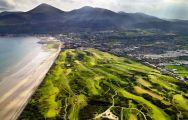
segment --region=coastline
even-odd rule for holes
[[[4,73],[0,74],[0,85],[1,83],[2,82],[3,82],[5,78],[17,72],[17,70],[21,69],[28,64],[28,62],[34,58],[40,53],[42,52],[37,50],[35,51],[29,52],[27,56],[26,56],[19,62],[13,66],[8,67],[6,71]]]
[[[42,53],[43,54],[49,52],[49,49],[47,48],[48,40],[49,39],[53,37],[42,37],[36,36],[38,37],[34,36],[26,36],[29,37],[35,37],[39,40],[35,42],[37,43],[36,44],[40,45],[39,48],[40,46],[40,50],[38,49],[34,49],[28,53],[27,54],[23,59],[14,65],[13,66],[9,66],[3,73],[0,73],[0,85],[2,81],[3,81],[9,76],[16,73],[19,70],[23,68],[29,63],[29,61],[38,56],[38,55]],[[6,37],[13,37],[11,36],[3,36]],[[17,35],[16,37],[18,37]]]
[[[4,58],[3,60],[3,64],[6,59],[8,59],[10,59],[15,62],[11,62],[10,61],[10,60],[8,60],[10,63],[5,65],[6,66],[0,66],[3,67],[1,71],[0,69],[0,83],[8,76],[13,74],[18,71],[18,70],[23,68],[28,62],[29,64],[29,61],[36,57],[41,51],[45,51],[42,47],[42,45],[37,43],[40,41],[40,38],[38,38],[34,36],[27,36],[26,38],[29,40],[19,40],[17,41],[16,39],[22,39],[25,38],[25,37],[17,36],[14,38],[15,37],[4,36],[2,37],[0,38],[2,38],[9,42],[10,41],[12,43],[11,41],[13,41],[13,43],[15,43],[14,41],[18,42],[18,44],[22,44],[22,42],[19,41],[23,41],[23,47],[23,48],[26,47],[26,50],[24,49],[22,49],[26,51],[26,52],[22,52],[20,56],[19,53],[20,55],[19,51],[20,52],[19,50],[18,52],[18,56],[19,56],[18,58],[17,55],[15,55],[16,57],[16,59],[15,60],[13,54],[11,55],[5,59]],[[27,48],[26,44],[32,44],[28,47],[32,46],[32,50],[31,48]],[[9,47],[7,51],[5,47],[5,54],[9,49],[11,50],[9,51],[13,51],[13,49],[11,49]],[[33,42],[24,42],[25,41],[29,41],[33,39],[34,38]],[[16,49],[21,49],[18,47],[16,47],[15,52],[16,51],[17,51]],[[11,46],[15,44],[10,44],[7,46]],[[0,54],[2,52],[3,52],[1,48]],[[12,40],[10,39],[14,39],[16,40]],[[17,54],[17,53],[14,53],[14,54]],[[8,53],[9,55],[9,52]]]
[[[14,72],[12,74],[6,77],[4,77],[0,83],[0,119],[3,120],[13,120],[17,119],[27,103],[29,99],[38,87],[43,80],[47,73],[49,69],[50,69],[58,55],[61,49],[61,45],[59,42],[59,48],[55,50],[45,49],[41,49],[43,50],[36,54],[30,54],[25,57],[17,66],[22,66],[22,68],[21,68],[15,72],[16,68],[10,72]],[[32,59],[31,60],[28,64],[28,59]],[[46,48],[42,45],[41,47],[42,47]]]

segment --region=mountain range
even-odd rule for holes
[[[149,29],[159,29],[165,31],[186,34],[188,33],[188,21],[175,20],[173,21],[169,20],[165,20],[152,16],[147,15],[143,13],[136,13],[114,12],[110,10],[99,8],[95,8],[87,6],[82,8],[66,12],[54,7],[47,4],[42,4],[29,11],[25,12],[4,12],[0,13],[0,34],[9,34],[32,33],[56,33],[67,32],[90,31],[113,30],[124,30],[136,28]]]

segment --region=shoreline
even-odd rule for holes
[[[23,56],[25,57],[20,60],[22,61],[20,61],[14,65],[13,66],[9,66],[3,73],[0,73],[0,85],[1,83],[1,82],[9,76],[16,73],[17,71],[23,68],[25,67],[23,66],[26,66],[29,62],[31,60],[41,53],[49,52],[50,51],[45,44],[41,44],[40,42],[47,38],[47,39],[50,37],[43,37],[29,36],[30,37],[35,37],[39,40],[35,42],[37,43],[36,44],[40,45],[39,48],[40,46],[40,51],[39,49],[35,49],[29,52],[29,54],[28,52],[26,56]]]
[[[12,74],[4,78],[0,83],[0,119],[3,120],[13,120],[17,119],[26,105],[30,98],[41,83],[45,77],[51,67],[58,56],[60,51],[61,51],[61,43],[57,43],[59,44],[59,48],[55,50],[48,49],[43,49],[36,56],[36,57],[32,59],[29,63],[23,63],[27,60],[21,61],[20,65],[23,67],[21,68]],[[44,47],[43,45],[40,47]],[[26,58],[24,59],[28,59],[30,58]]]
[[[29,55],[27,55],[20,61],[13,66],[10,66],[5,70],[6,71],[1,74],[0,75],[0,84],[5,80],[3,79],[7,79],[5,78],[17,72],[17,70],[21,69],[29,63],[29,60],[31,60],[36,57],[40,52],[41,54],[41,49],[40,51],[36,50],[37,51],[31,51],[27,54]]]
[[[27,36],[30,38],[37,38],[34,43],[37,44],[34,46],[37,46],[33,49],[28,51],[27,54],[26,54],[21,58],[19,58],[19,62],[17,59],[15,63],[15,60],[13,64],[11,62],[11,65],[5,67],[5,69],[3,68],[5,70],[1,71],[0,76],[0,85],[1,83],[6,77],[11,75],[18,71],[18,70],[23,68],[23,67],[29,63],[29,61],[36,57],[40,52],[45,51],[45,49],[43,49],[42,45],[38,43],[40,40],[41,39],[34,36]],[[6,38],[13,38],[11,37],[3,36]],[[9,59],[14,59],[14,57],[10,57]],[[22,38],[21,36],[17,37],[15,38],[19,38],[19,37]]]

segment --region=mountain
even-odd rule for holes
[[[163,20],[156,17],[152,16],[142,13],[131,13],[119,12],[120,15],[126,16],[131,18],[139,23],[143,22],[156,21],[161,21]]]
[[[120,14],[106,9],[98,8],[94,8],[86,6],[87,7],[83,7],[83,8],[71,11],[67,14],[67,16],[69,19],[69,23],[77,23],[74,25],[82,24],[86,27],[93,28],[97,26],[99,29],[105,28],[105,30],[108,25],[109,29],[111,28],[116,29],[126,29],[133,25],[133,24],[138,23],[154,21],[162,21],[162,20],[155,17],[153,17],[146,15],[134,14],[130,13],[124,14],[120,13]]]
[[[172,26],[176,26],[172,28],[178,27],[177,30],[182,30],[182,26],[184,30],[188,28],[183,27],[182,22],[178,21],[173,22],[171,21],[163,20],[156,17],[151,16],[141,13],[129,13],[121,12],[117,13],[106,9],[89,7],[90,6],[82,7],[82,8],[66,12],[54,7],[47,4],[42,4],[29,11],[25,12],[6,12],[0,13],[0,34],[5,34],[12,33],[16,34],[25,33],[52,33],[69,32],[88,31],[111,30],[124,30],[132,28],[141,28],[145,29],[150,28],[155,28],[155,27],[162,30],[165,30]],[[187,24],[188,22],[184,22],[184,24]]]
[[[27,12],[27,13],[32,14],[44,14],[48,13],[49,14],[53,14],[62,13],[63,11],[59,9],[44,3],[42,4],[41,4],[35,8]]]

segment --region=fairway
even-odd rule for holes
[[[124,57],[118,57],[111,54],[90,48],[80,48],[78,49],[69,49],[61,52],[53,67],[52,67],[42,84],[32,98],[20,117],[19,120],[36,120],[40,119],[59,120],[59,119],[66,120],[85,120],[94,119],[98,120],[102,119],[137,120],[167,120],[184,119],[188,119],[188,97],[187,95],[188,91],[187,87],[188,83],[183,83],[172,77],[163,74],[159,71]]]
[[[188,65],[167,65],[166,68],[176,71],[179,76],[183,76],[188,77]]]

